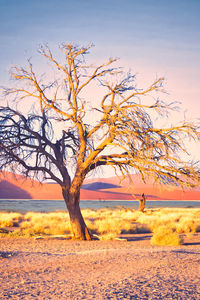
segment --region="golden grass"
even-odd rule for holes
[[[174,245],[180,243],[179,234],[183,234],[200,232],[200,208],[164,208],[151,210],[147,210],[143,213],[133,209],[127,209],[123,208],[111,209],[103,208],[105,209],[94,210],[88,209],[82,210],[83,215],[87,225],[91,232],[98,235],[103,239],[113,239],[124,233],[140,233],[153,232],[152,244],[159,240],[161,245],[162,243],[169,244],[174,240]],[[49,235],[69,235],[71,232],[69,216],[67,212],[59,212],[43,213],[29,212],[25,214],[15,213],[0,213],[0,227],[2,230],[1,236],[6,234],[3,229],[7,229],[10,231],[9,235],[14,236],[26,236]],[[164,236],[169,236],[167,241]],[[163,240],[160,237],[163,236]],[[171,236],[171,241],[169,241]]]
[[[180,246],[182,243],[183,245],[183,240],[178,233],[173,230],[172,228],[165,226],[167,225],[162,225],[164,226],[161,226],[156,229],[155,230],[152,238],[151,239],[151,245],[171,246]]]
[[[9,227],[17,226],[20,221],[22,220],[23,216],[19,213],[14,213],[0,212],[0,228]]]

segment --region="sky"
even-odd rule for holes
[[[166,1],[160,0],[122,0],[103,0],[99,1],[91,0],[45,0],[41,1],[19,0],[0,0],[0,39],[1,43],[0,52],[0,85],[7,83],[9,77],[8,72],[12,64],[25,64],[26,58],[37,56],[37,48],[39,44],[47,42],[52,48],[63,42],[73,42],[82,45],[86,45],[91,42],[95,44],[93,52],[94,58],[104,60],[110,57],[120,57],[120,65],[131,68],[133,72],[138,73],[138,80],[145,83],[150,82],[158,76],[164,76],[166,80],[166,89],[174,100],[182,101],[184,106],[193,116],[198,117],[200,86],[199,82],[200,74],[200,0],[170,0]]]
[[[104,61],[110,57],[119,57],[121,66],[132,69],[133,73],[137,73],[138,82],[144,86],[160,76],[164,76],[166,80],[165,88],[169,93],[169,100],[182,101],[182,108],[187,111],[188,118],[200,118],[200,85],[199,81],[200,75],[200,4],[199,0],[126,0],[53,0],[0,0],[0,86],[9,84],[9,76],[8,72],[12,64],[25,65],[27,58],[37,56],[37,49],[39,44],[48,42],[52,49],[62,42],[72,42],[82,45],[86,45],[91,42],[95,44],[91,57],[97,61]]]

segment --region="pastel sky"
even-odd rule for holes
[[[165,76],[167,81],[166,87],[174,99],[183,101],[185,108],[192,112],[196,117],[198,115],[200,88],[199,80],[200,76],[200,0],[142,0],[138,1],[134,0],[95,0],[26,0],[0,0],[0,39],[1,43],[0,52],[0,85],[5,83],[8,78],[8,70],[12,64],[25,64],[25,58],[35,55],[37,47],[40,43],[47,42],[53,47],[62,42],[74,42],[85,45],[90,42],[95,43],[94,57],[104,60],[109,57],[118,57],[122,60],[119,64],[131,67],[133,71],[139,73],[139,79],[150,81],[157,76]]]
[[[145,84],[152,82],[157,76],[164,76],[166,80],[166,88],[169,92],[172,100],[182,101],[182,108],[188,111],[189,118],[200,117],[200,16],[200,0],[194,0],[101,0],[7,0],[0,0],[0,86],[6,84],[9,78],[8,71],[12,64],[24,65],[27,58],[37,55],[36,51],[39,44],[47,41],[52,48],[62,42],[73,42],[85,45],[91,42],[95,44],[92,55],[92,59],[105,61],[108,57],[119,57],[121,65],[132,69],[138,76],[139,82]]]

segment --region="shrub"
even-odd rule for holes
[[[22,215],[19,213],[13,213],[1,212],[0,215],[0,228],[6,227],[10,227],[19,225],[19,223],[22,219]]]
[[[155,245],[170,246],[178,246],[182,244],[183,244],[183,240],[179,235],[179,234],[175,232],[172,228],[164,226],[161,226],[154,230],[153,236],[151,239],[151,245]]]

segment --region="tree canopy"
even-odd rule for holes
[[[9,98],[8,105],[0,107],[0,153],[0,168],[11,168],[29,176],[38,176],[44,180],[51,179],[60,184],[70,214],[72,225],[79,223],[70,211],[72,203],[79,208],[80,194],[80,188],[85,178],[91,171],[103,166],[111,166],[123,176],[128,176],[134,172],[139,172],[144,180],[148,175],[161,182],[167,177],[173,183],[188,187],[196,184],[199,179],[199,171],[196,164],[189,160],[183,161],[180,153],[188,153],[184,141],[189,138],[198,140],[200,136],[198,121],[191,122],[184,120],[180,123],[165,127],[157,127],[155,120],[159,116],[166,117],[169,112],[175,108],[175,103],[167,104],[159,99],[156,93],[162,91],[164,78],[158,78],[149,86],[143,89],[137,88],[135,75],[130,72],[126,73],[120,68],[115,66],[117,59],[110,59],[105,63],[96,66],[89,63],[87,57],[92,46],[82,47],[70,44],[62,44],[59,48],[60,54],[56,57],[47,45],[40,46],[39,52],[49,63],[51,74],[46,72],[49,76],[39,75],[34,69],[30,59],[26,68],[13,66],[10,73],[16,84],[12,87],[4,89],[5,96]],[[84,233],[86,228],[84,224],[80,230],[73,230],[75,236],[85,238],[90,235]],[[91,84],[95,90],[92,103],[87,99]]]

